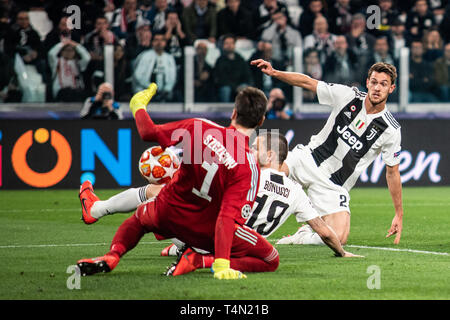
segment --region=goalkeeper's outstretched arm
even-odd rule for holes
[[[134,118],[136,115],[137,111],[142,110],[146,111],[147,106],[151,100],[154,95],[155,95],[157,90],[157,86],[155,83],[151,83],[147,89],[140,91],[133,95],[133,96],[130,101],[129,106],[132,112]]]
[[[134,117],[138,132],[142,140],[146,141],[157,142],[164,149],[180,142],[183,138],[183,128],[187,133],[192,129],[195,119],[185,119],[173,122],[169,122],[164,124],[155,124],[152,120],[147,112],[147,107],[151,99],[156,93],[157,87],[155,83],[151,83],[147,89],[137,92],[130,101],[129,106]]]
[[[147,141],[157,141],[157,125],[154,124],[147,112],[147,106],[152,98],[156,93],[157,89],[157,85],[155,83],[151,83],[147,89],[140,91],[133,95],[130,101],[129,106],[135,120],[138,132],[142,140]]]

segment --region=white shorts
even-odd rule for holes
[[[341,186],[335,184],[319,170],[312,156],[309,147],[299,144],[293,150],[289,152],[285,162],[289,169],[289,177],[303,186],[314,207],[321,216],[327,215],[338,212],[347,211],[350,215],[350,210],[349,206],[350,198],[348,191]]]

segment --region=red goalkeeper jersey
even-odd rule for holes
[[[183,161],[178,171],[172,180],[161,191],[156,199],[156,216],[158,226],[165,231],[165,236],[175,236],[190,245],[215,252],[215,257],[229,259],[235,223],[243,225],[250,214],[259,187],[259,167],[253,155],[249,149],[249,138],[232,127],[222,127],[213,122],[203,119],[188,119],[160,125],[154,124],[145,110],[139,110],[136,114],[136,122],[141,138],[146,141],[156,141],[164,148],[178,144],[183,150]]]

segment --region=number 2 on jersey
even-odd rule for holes
[[[213,179],[218,169],[218,164],[214,163],[210,164],[208,162],[204,161],[202,164],[202,168],[204,168],[207,172],[203,181],[200,191],[195,188],[192,189],[192,192],[196,195],[210,202],[211,202],[212,198],[208,195],[211,185]]]
[[[348,198],[344,195],[340,195],[340,201],[341,199],[340,206],[343,207],[348,208],[347,199]]]

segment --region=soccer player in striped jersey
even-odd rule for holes
[[[273,233],[286,221],[290,215],[295,215],[297,222],[307,222],[308,224],[338,256],[349,257],[354,255],[344,251],[336,234],[321,218],[318,213],[313,207],[308,197],[299,184],[287,177],[281,169],[282,165],[288,154],[288,144],[285,137],[276,132],[266,131],[262,131],[258,136],[252,146],[261,169],[260,184],[257,197],[250,216],[246,221],[246,225],[252,228],[265,237],[269,237]]]
[[[396,213],[386,236],[396,235],[394,243],[398,244],[401,236],[403,215],[402,188],[399,170],[399,156],[401,148],[401,139],[400,126],[386,107],[388,96],[394,91],[397,74],[395,67],[386,63],[376,63],[369,69],[366,84],[368,93],[360,92],[357,88],[336,84],[330,84],[316,80],[301,73],[279,71],[274,69],[269,62],[260,59],[250,62],[265,74],[287,83],[316,93],[320,104],[332,106],[332,111],[323,129],[316,135],[312,136],[308,146],[298,145],[290,152],[283,166],[283,171],[306,188],[313,205],[328,225],[332,227],[339,237],[342,244],[346,244],[350,229],[349,192],[360,175],[373,161],[381,153],[386,166],[386,179]],[[295,235],[281,239],[280,244],[294,243],[301,244],[324,244],[319,236],[306,226],[299,229]]]
[[[288,152],[288,145],[285,137],[277,133],[265,131],[256,138],[252,146],[261,169],[260,183],[257,198],[246,222],[246,226],[255,230],[264,237],[268,237],[286,221],[290,215],[295,214],[297,222],[306,222],[339,257],[362,257],[345,251],[342,247],[339,239],[335,233],[323,220],[312,206],[302,188],[289,178],[280,170]],[[201,258],[211,256],[211,254],[191,251],[190,255],[178,254],[178,259],[168,270],[167,275],[177,275],[193,271],[200,268],[208,268],[209,266],[204,264]],[[253,239],[244,233],[237,233],[235,236],[251,241]],[[184,245],[175,240],[177,246]]]
[[[259,167],[249,147],[249,139],[256,128],[262,125],[266,110],[267,100],[263,92],[257,88],[248,87],[239,92],[236,98],[230,126],[226,128],[205,119],[189,119],[158,125],[153,123],[146,109],[151,98],[156,92],[156,85],[152,83],[149,88],[134,95],[130,102],[130,107],[134,116],[139,134],[144,141],[154,141],[164,148],[182,143],[183,153],[183,161],[175,176],[159,193],[153,200],[137,208],[136,212],[122,223],[113,238],[109,252],[101,257],[79,260],[77,264],[83,276],[102,272],[108,272],[116,267],[121,257],[136,246],[144,234],[152,232],[163,238],[176,238],[192,246],[215,253],[206,260],[202,256],[203,263],[211,265],[215,279],[241,279],[247,276],[241,272],[262,272],[275,271],[279,263],[278,252],[266,239],[248,227],[244,226],[245,220],[255,200],[259,183]],[[83,209],[83,220],[95,221],[86,209],[95,199],[92,189],[87,185],[80,189],[80,199]],[[183,254],[190,255],[189,248]]]

